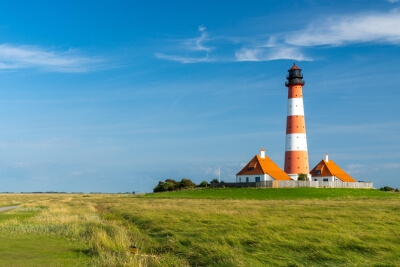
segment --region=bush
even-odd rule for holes
[[[209,182],[211,183],[209,184],[218,183],[219,183],[219,180],[216,178],[215,178]]]
[[[385,187],[381,187],[380,190],[383,191],[392,191],[390,192],[395,191],[394,188],[387,186],[383,186]]]
[[[184,189],[193,188],[195,187],[195,185],[190,179],[182,178],[181,182],[180,183],[180,189]]]
[[[165,182],[159,181],[158,185],[153,189],[153,192],[159,192],[176,191],[178,190],[191,188],[195,187],[195,184],[189,179],[184,178],[179,182],[178,182],[172,179],[166,179]]]
[[[308,179],[307,174],[300,173],[302,174],[298,174],[298,181],[308,181]]]
[[[199,187],[207,187],[210,185],[206,182],[208,181],[203,180],[198,186]]]

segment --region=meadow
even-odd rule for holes
[[[0,266],[203,266],[397,266],[400,261],[400,195],[376,190],[348,189],[314,189],[308,188],[286,189],[250,189],[211,189],[174,192],[136,196],[128,195],[73,195],[69,194],[51,195],[42,194],[34,195],[0,195],[0,206],[20,204],[20,208],[0,213],[1,257]],[[134,244],[138,249],[138,255],[132,254],[128,248]]]

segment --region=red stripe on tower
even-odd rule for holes
[[[302,87],[305,83],[303,80],[303,76],[299,67],[294,63],[291,69],[288,70],[287,81],[285,84],[288,89],[288,104],[287,113],[286,136],[286,141],[284,170],[292,179],[297,180],[298,178],[298,174],[307,174],[310,179],[308,157],[306,133],[303,102]]]

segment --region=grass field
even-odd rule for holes
[[[400,259],[400,195],[376,190],[344,189],[320,189],[300,188],[295,189],[226,189],[198,190],[137,196],[113,195],[0,195],[0,206],[21,203],[20,209],[0,213],[0,234],[10,245],[0,244],[0,261],[13,263],[12,259],[32,258],[32,245],[42,240],[40,248],[34,255],[43,255],[35,259],[36,265],[27,265],[28,261],[14,262],[14,266],[48,266],[40,261],[53,249],[52,266],[249,266],[398,266]],[[135,256],[128,251],[131,244],[137,245],[139,254]]]
[[[244,199],[253,200],[286,200],[309,199],[335,199],[344,198],[348,199],[373,198],[382,198],[399,197],[399,194],[389,194],[385,192],[373,189],[365,189],[356,190],[352,189],[320,188],[282,188],[278,189],[268,188],[218,188],[214,189],[206,189],[190,190],[150,194],[143,195],[142,197],[149,198],[174,198],[205,199],[231,199],[246,200]]]

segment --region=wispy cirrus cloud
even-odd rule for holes
[[[155,57],[161,59],[179,62],[184,64],[191,63],[211,62],[216,60],[209,57],[209,52],[211,52],[214,48],[205,44],[210,41],[205,26],[199,26],[198,29],[200,36],[195,38],[191,38],[179,41],[180,43],[179,45],[180,49],[190,54],[189,56],[175,55],[177,54],[170,55],[162,53],[155,53]]]
[[[162,59],[174,61],[182,63],[194,63],[209,62],[216,61],[208,57],[208,55],[207,55],[204,57],[187,57],[172,55],[167,55],[160,53],[156,53],[155,56],[160,59]]]
[[[25,45],[17,46],[9,44],[0,44],[0,69],[5,70],[17,69],[34,68],[47,71],[58,72],[86,72],[101,68],[102,63],[104,63],[104,59],[97,57],[92,57],[81,55],[76,51],[72,50],[64,51],[58,51],[46,49],[35,46],[31,46]]]
[[[199,27],[200,36],[181,41],[179,47],[180,51],[173,55],[169,55],[162,53],[156,53],[157,58],[185,63],[216,62],[222,61],[224,62],[267,61],[285,59],[300,61],[312,61],[315,59],[307,53],[316,47],[324,47],[327,49],[337,46],[345,46],[360,43],[373,43],[395,45],[400,44],[400,12],[396,10],[385,12],[349,14],[325,17],[321,20],[314,20],[307,26],[301,30],[274,34],[268,34],[262,33],[244,38],[214,37],[212,38],[208,35],[204,26]],[[201,56],[197,54],[189,54],[203,52]],[[400,0],[391,0],[393,3]],[[191,56],[182,56],[183,53]],[[220,51],[224,51],[223,57]]]
[[[184,63],[224,62],[236,62],[251,61],[268,61],[282,59],[287,59],[305,61],[313,60],[309,57],[305,56],[303,52],[298,47],[287,45],[280,45],[276,43],[276,38],[272,37],[267,41],[262,41],[257,44],[249,44],[248,40],[242,38],[241,48],[232,48],[229,42],[233,42],[240,43],[240,39],[230,38],[221,38],[223,37],[213,38],[208,37],[205,26],[199,26],[199,32],[201,33],[199,37],[181,41],[180,49],[184,48],[185,56],[175,54],[155,53],[156,58]],[[215,55],[212,53],[215,48],[205,44],[218,39],[220,45],[222,43],[231,50],[231,54],[227,56]],[[199,52],[204,52],[200,54]]]
[[[213,50],[213,48],[211,47],[206,46],[206,44],[205,44],[208,40],[208,36],[206,31],[206,27],[202,26],[199,26],[198,29],[201,34],[199,37],[189,39],[183,42],[184,46],[185,46],[189,49],[196,51],[204,51],[209,52]]]
[[[243,48],[235,52],[236,61],[267,61],[283,59],[288,59],[302,61],[312,61],[313,59],[304,55],[304,54],[300,49],[296,47],[291,47],[283,46],[281,47],[275,47],[265,48],[261,47],[253,48]]]
[[[319,22],[315,22],[305,29],[286,36],[285,43],[297,46],[320,46],[324,45],[339,46],[347,45],[353,43],[379,43],[400,44],[400,13],[396,11],[386,13],[354,14],[343,16],[334,16]]]

